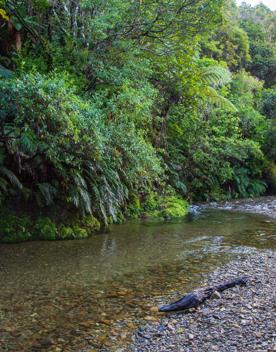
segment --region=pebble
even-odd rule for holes
[[[276,252],[270,251],[263,251],[255,254],[243,254],[240,258],[213,272],[208,278],[207,282],[203,282],[200,286],[216,284],[244,275],[251,276],[247,287],[236,287],[225,291],[216,299],[208,300],[197,310],[192,310],[184,314],[174,314],[164,315],[159,325],[154,325],[149,321],[144,327],[143,333],[147,338],[140,338],[138,332],[133,335],[133,343],[128,351],[135,352],[200,352],[218,351],[223,352],[236,352],[261,351],[276,352],[275,317],[272,307],[272,298],[275,294],[276,280]],[[167,296],[163,301],[170,301]]]

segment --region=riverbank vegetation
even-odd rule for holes
[[[0,5],[0,196],[2,208],[20,219],[9,222],[1,220],[1,237],[7,239],[10,233],[23,233],[13,225],[24,229],[27,238],[45,239],[86,237],[92,232],[113,222],[122,222],[127,217],[154,216],[166,219],[184,215],[187,211],[187,204],[183,199],[190,201],[224,200],[241,197],[253,197],[275,190],[276,165],[275,108],[276,97],[275,14],[263,5],[252,7],[244,4],[238,8],[231,0],[196,0],[192,2],[175,1],[69,0],[59,2],[48,0],[23,1],[1,0]]]

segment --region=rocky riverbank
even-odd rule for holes
[[[208,301],[196,310],[192,310],[186,313],[181,313],[165,315],[158,323],[152,323],[140,328],[134,336],[134,342],[129,349],[134,352],[159,352],[166,351],[174,352],[211,351],[240,352],[257,351],[261,352],[276,351],[276,319],[275,302],[276,280],[276,252],[266,251],[244,256],[213,272],[203,284],[210,285],[229,280],[239,276],[249,275],[250,279],[247,287],[236,287],[223,292],[219,298]],[[161,303],[166,303],[178,297],[165,297]]]
[[[209,208],[226,210],[235,211],[239,211],[260,214],[265,215],[276,219],[276,196],[266,196],[268,197],[263,197],[248,199],[242,199],[234,200],[223,202],[212,202],[204,204],[199,205],[199,208]]]

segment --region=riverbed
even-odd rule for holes
[[[112,227],[109,233],[98,235],[82,241],[42,242],[32,242],[9,245],[0,244],[0,350],[16,352],[33,351],[127,351],[134,331],[140,326],[161,319],[156,306],[164,300],[164,296],[185,292],[193,288],[210,272],[238,256],[260,250],[276,248],[276,221],[273,217],[234,209],[228,210],[199,207],[184,220],[175,222],[132,221]]]

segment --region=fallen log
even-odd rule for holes
[[[186,295],[179,300],[173,303],[164,305],[159,307],[159,311],[162,312],[175,311],[188,309],[197,307],[212,296],[216,292],[220,292],[238,285],[242,286],[246,285],[249,278],[247,277],[242,277],[213,287],[201,288],[190,293]]]

